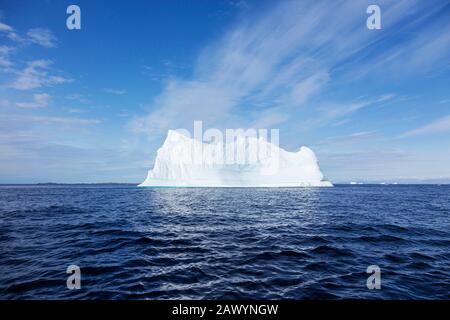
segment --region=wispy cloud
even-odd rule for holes
[[[13,66],[13,62],[11,61],[10,56],[11,53],[14,49],[11,47],[2,45],[1,47],[0,45],[0,67],[7,68],[9,68]]]
[[[69,113],[76,114],[80,113],[84,113],[88,111],[84,109],[74,108],[66,108],[63,110],[65,110]]]
[[[13,27],[0,21],[0,35],[3,34],[8,38],[13,41],[22,44],[28,44],[33,43],[44,47],[51,48],[56,47],[57,43],[57,38],[50,29],[46,28],[33,28],[29,29],[26,35],[21,36],[17,33]]]
[[[379,97],[374,99],[360,100],[352,102],[347,105],[328,108],[325,111],[326,115],[331,118],[339,117],[351,114],[359,110],[373,105],[382,103],[387,102],[395,98],[396,94],[384,94]]]
[[[97,119],[90,119],[71,117],[44,116],[28,115],[6,114],[0,114],[0,117],[2,117],[2,123],[7,121],[12,122],[31,123],[37,123],[43,125],[47,124],[47,125],[51,124],[70,125],[93,125],[101,123],[101,120]]]
[[[373,139],[377,137],[379,135],[375,132],[371,131],[361,131],[363,132],[358,132],[343,136],[331,137],[325,139],[318,144],[323,144],[325,145],[330,144],[334,145],[338,144],[341,145],[350,144],[354,144],[368,141]]]
[[[0,33],[6,34],[6,36],[10,39],[14,41],[19,41],[23,40],[21,38],[16,32],[13,27],[4,23],[0,22]]]
[[[126,91],[125,90],[121,90],[108,88],[104,88],[104,92],[116,95],[122,95],[126,93]]]
[[[85,104],[90,102],[90,100],[86,95],[78,93],[73,93],[66,96],[66,99],[74,101],[77,101],[81,103]]]
[[[338,80],[366,70],[370,64],[375,64],[381,69],[386,62],[413,67],[418,73],[422,63],[431,66],[438,61],[434,56],[447,57],[450,51],[442,45],[447,42],[434,37],[430,41],[440,47],[436,55],[421,38],[411,38],[404,40],[412,48],[423,50],[433,56],[432,63],[422,60],[406,60],[402,52],[387,61],[380,61],[386,55],[375,47],[384,40],[384,32],[370,32],[365,28],[366,8],[370,1],[338,1],[331,3],[327,1],[289,1],[277,4],[271,11],[256,17],[251,24],[243,21],[218,41],[206,47],[198,58],[193,77],[187,79],[171,78],[163,91],[153,102],[148,115],[133,119],[132,126],[137,132],[146,132],[151,138],[171,128],[190,126],[195,119],[201,119],[209,125],[224,126],[231,123],[235,126],[258,124],[278,125],[291,121],[298,121],[298,117],[290,116],[301,109],[310,110],[316,108],[314,118],[331,119],[348,115],[371,105],[384,103],[395,98],[392,94],[359,100],[355,97],[349,102],[336,103],[333,99],[327,100],[322,94],[327,87],[341,85]],[[422,2],[404,0],[395,2],[379,1],[383,9],[384,28],[402,29],[410,23],[402,12],[417,12],[425,10]],[[334,77],[334,73],[339,73],[339,78]],[[272,116],[277,121],[269,121]]]
[[[7,33],[13,32],[13,28],[10,26],[4,23],[0,22],[0,32],[3,32],[9,34]]]
[[[34,116],[29,118],[30,120],[41,123],[46,124],[54,124],[75,125],[92,125],[101,123],[101,120],[97,119],[87,119],[79,118],[61,117],[39,116]]]
[[[38,93],[33,95],[33,100],[28,102],[20,102],[16,103],[16,106],[20,108],[32,109],[41,108],[47,106],[51,99],[51,95],[44,93]]]
[[[65,83],[73,81],[72,79],[57,75],[52,74],[50,68],[53,61],[47,60],[33,60],[35,61],[28,62],[26,67],[22,70],[17,72],[17,77],[9,87],[19,90],[28,90],[43,87],[51,86]]]
[[[450,115],[449,115],[438,119],[428,124],[423,126],[406,132],[401,135],[402,138],[409,137],[434,134],[441,133],[450,132]]]
[[[56,47],[56,43],[57,39],[54,35],[49,29],[45,28],[33,28],[28,31],[27,34],[29,41],[44,47],[51,48]]]
[[[379,106],[392,100],[397,96],[394,94],[386,94],[370,99],[366,98],[364,99],[360,98],[349,102],[328,102],[328,101],[318,104],[317,108],[318,114],[313,117],[307,119],[302,122],[302,127],[307,128],[315,128],[326,125],[331,123],[335,126],[346,124],[350,122],[349,118],[342,120],[341,117],[347,117],[357,112],[370,107]]]

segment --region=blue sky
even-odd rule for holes
[[[405,181],[427,179],[450,179],[450,1],[194,1],[171,1],[76,1],[81,8],[82,30],[67,30],[66,23],[68,1],[2,1],[0,5],[0,183],[69,182],[139,182],[143,180],[168,129],[184,128],[192,130],[193,120],[203,120],[205,128],[280,128],[280,145],[292,152],[306,144],[315,151],[324,174],[333,182],[358,181]],[[379,4],[382,15],[382,30],[366,29],[366,9],[369,4]]]

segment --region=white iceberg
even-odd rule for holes
[[[143,187],[300,187],[333,186],[330,182],[324,180],[313,151],[307,147],[303,147],[297,152],[288,152],[262,138],[246,137],[244,149],[240,148],[234,149],[234,161],[217,161],[228,149],[231,144],[211,143],[204,143],[186,136],[174,130],[170,130],[162,147],[158,149],[153,169],[149,171],[146,179],[138,186]],[[253,157],[254,161],[239,161],[239,159],[248,159],[256,150],[266,150],[264,154]],[[200,153],[200,161],[192,159]],[[231,147],[237,147],[237,143]]]

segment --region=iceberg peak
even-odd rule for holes
[[[168,130],[168,132],[167,136],[165,140],[165,142],[177,142],[180,140],[184,139],[188,139],[188,137],[187,137],[181,133],[176,130]]]

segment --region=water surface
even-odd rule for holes
[[[228,189],[198,188],[170,188],[152,189],[121,185],[77,186],[0,186],[0,299],[260,299],[337,299],[341,298],[400,299],[450,299],[450,186],[423,185],[369,186],[337,186],[333,188]],[[67,290],[66,285],[66,267],[72,264],[80,265],[82,277],[80,290]],[[382,272],[382,289],[368,291],[366,268],[370,265],[378,265]]]

